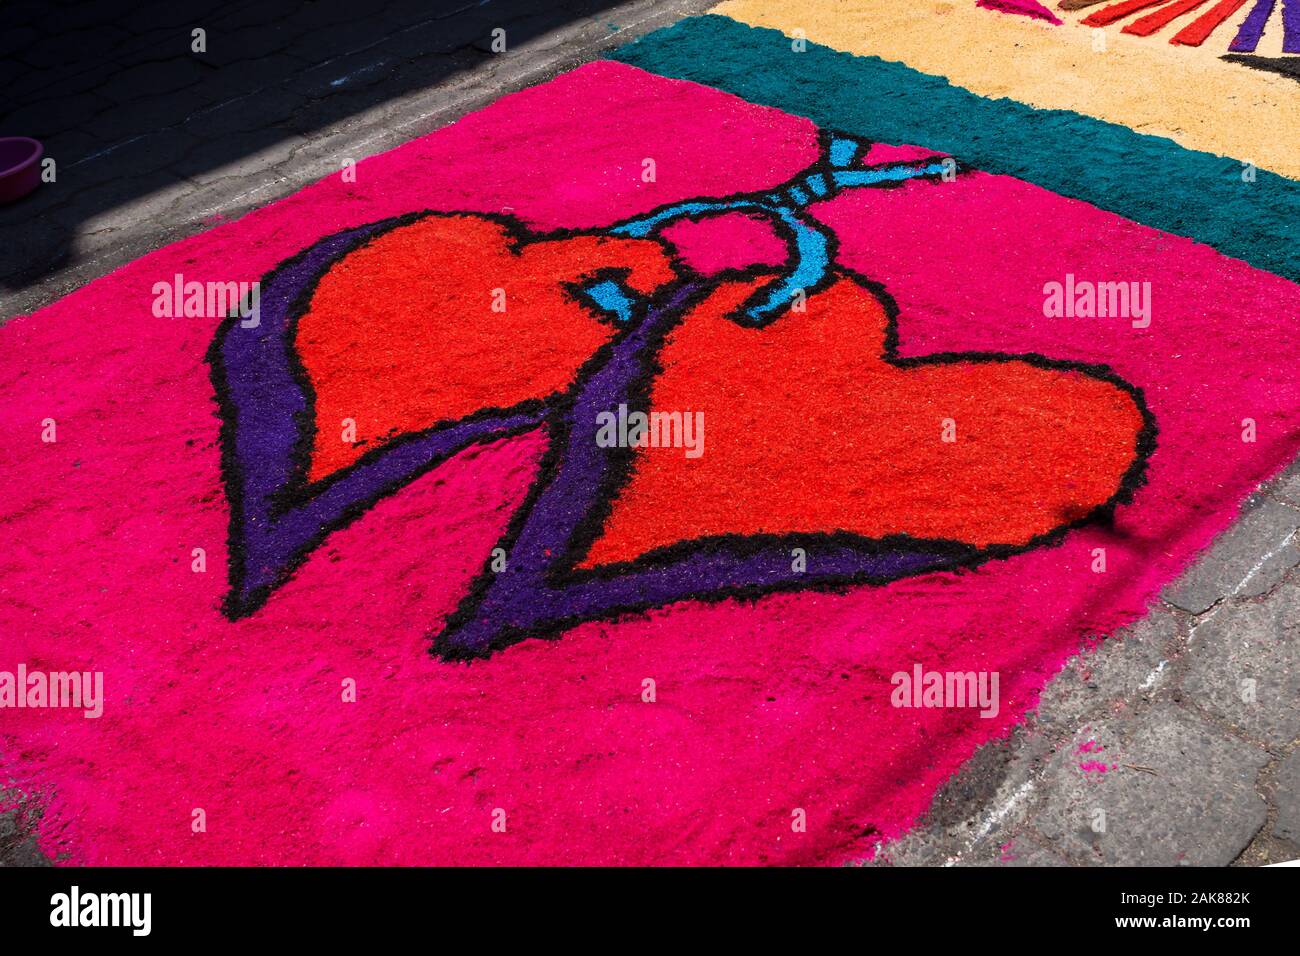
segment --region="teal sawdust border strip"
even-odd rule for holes
[[[682,21],[611,52],[610,58],[662,75],[694,81],[857,135],[890,143],[911,143],[946,152],[981,170],[1010,175],[1156,228],[1206,243],[1223,253],[1294,281],[1300,281],[1300,183],[1260,169],[1254,183],[1243,182],[1241,160],[1189,150],[1171,141],[1065,110],[1039,110],[1008,99],[988,99],[899,63],[858,56],[810,43],[804,52],[793,53],[790,39],[774,29],[749,27],[724,16],[708,15]]]

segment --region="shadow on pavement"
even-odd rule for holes
[[[74,237],[86,221],[140,197],[180,192],[244,170],[223,168],[270,149],[280,155],[318,130],[415,90],[432,86],[493,56],[493,30],[503,28],[508,50],[575,20],[597,17],[621,0],[299,0],[99,0],[69,5],[7,0],[0,7],[0,136],[32,136],[44,142],[45,156],[55,160],[56,181],[0,211],[0,286],[12,290],[27,288],[72,261]],[[195,29],[203,30],[203,52],[195,52]]]

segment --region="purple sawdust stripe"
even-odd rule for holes
[[[1284,30],[1283,53],[1300,53],[1300,0],[1283,0],[1283,16]]]
[[[1259,0],[1241,25],[1237,34],[1229,46],[1229,50],[1233,52],[1254,52],[1262,36],[1265,26],[1275,7],[1277,0]]]
[[[560,459],[552,479],[521,512],[522,524],[506,546],[510,556],[505,570],[488,574],[434,640],[434,652],[448,658],[475,658],[530,636],[545,636],[573,623],[732,590],[738,593],[811,585],[819,581],[889,579],[955,563],[953,551],[927,550],[923,541],[915,549],[842,543],[827,535],[825,547],[819,543],[806,572],[793,571],[788,541],[740,554],[732,544],[711,548],[707,541],[666,564],[609,575],[572,575],[572,583],[552,584],[575,556],[568,551],[576,532],[603,498],[602,489],[615,455],[627,450],[600,448],[596,441],[597,415],[628,401],[636,382],[644,376],[664,333],[682,319],[682,311],[705,286],[688,283],[614,344],[607,360],[586,379],[565,419]]]
[[[539,425],[543,411],[487,416],[455,424],[397,444],[340,475],[318,493],[280,512],[275,502],[297,478],[294,456],[300,436],[298,422],[315,414],[294,375],[290,359],[293,309],[304,290],[334,261],[348,254],[359,242],[391,225],[379,223],[326,238],[267,282],[261,297],[260,325],[250,329],[233,322],[226,331],[220,352],[227,393],[224,398],[234,411],[234,473],[225,477],[237,485],[238,506],[232,544],[242,553],[232,604],[242,614],[256,607],[310,547],[358,507],[404,485],[422,470],[474,443]]]
[[[260,307],[260,324],[252,329],[233,323],[226,333],[220,349],[231,400],[239,414],[237,437],[238,458],[245,471],[244,494],[252,499],[264,500],[287,484],[291,476],[293,451],[299,434],[294,419],[308,413],[306,400],[293,376],[288,353],[291,343],[287,342],[292,307],[303,289],[332,261],[349,252],[356,243],[379,228],[372,226],[344,232],[321,241],[297,261],[263,284]]]

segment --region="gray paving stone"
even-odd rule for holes
[[[51,137],[44,137],[43,142],[45,149],[44,156],[55,160],[57,168],[70,165],[105,148],[109,144],[83,130],[64,130]]]
[[[189,232],[200,231],[212,224],[237,218],[242,214],[266,203],[277,196],[277,187],[283,184],[277,182],[261,191],[255,191],[265,180],[251,181],[232,176],[211,181],[195,188],[179,202],[174,211],[177,226],[190,226]]]
[[[220,152],[204,142],[171,166],[175,171],[199,184],[207,184],[220,179],[262,177],[268,169],[289,160],[294,151],[307,143],[306,138],[285,129],[271,128],[260,128],[232,134],[222,138]],[[236,157],[228,162],[221,162],[219,156]]]
[[[303,104],[284,120],[284,127],[309,138],[318,135],[332,135],[340,130],[354,130],[368,122],[366,115],[378,111],[382,111],[391,107],[391,101],[374,105],[374,98],[366,87],[353,88],[341,86],[325,96],[310,96],[298,93],[305,98]]]
[[[206,139],[254,130],[267,125],[284,126],[307,101],[305,97],[288,90],[268,90],[231,99],[191,115],[182,128],[198,137]]]
[[[1213,543],[1210,549],[1176,582],[1164,591],[1164,599],[1175,606],[1195,614],[1202,613],[1226,597],[1250,597],[1264,593],[1278,582],[1287,571],[1300,563],[1300,510],[1268,497],[1257,496],[1250,502],[1239,520]]]
[[[52,103],[44,98],[32,101],[16,97],[10,101],[14,108],[4,115],[6,133],[16,135],[28,135],[41,139],[48,138],[63,130],[81,128],[113,110],[113,101],[92,90],[70,96],[59,97],[57,103]]]
[[[92,233],[112,229],[120,229],[144,222],[163,221],[172,207],[192,191],[192,185],[169,173],[162,173],[153,179],[153,187],[146,197],[131,204],[129,215],[123,214],[110,198],[106,198],[97,204],[106,211],[97,215],[82,219],[83,229]],[[118,188],[118,184],[111,183],[97,188],[109,193]],[[129,185],[120,187],[129,191]]]
[[[136,127],[145,130],[145,134],[150,140],[161,141],[170,136],[177,125],[185,120],[186,116],[178,113],[176,96],[166,93],[139,97],[130,104],[131,118]],[[102,111],[85,123],[85,129],[109,145],[122,140],[122,110],[116,107]]]
[[[1300,845],[1300,750],[1296,750],[1277,769],[1275,777],[1276,794],[1274,798],[1277,809],[1277,815],[1273,831],[1276,836]]]
[[[101,45],[110,48],[128,37],[128,32],[107,24],[99,27],[65,31],[56,36],[46,36],[36,43],[22,47],[18,54],[24,62],[39,68],[47,68],[63,66],[75,67],[81,62],[86,49]]]
[[[230,68],[244,62],[255,62],[258,58],[286,51],[292,45],[294,34],[281,23],[255,22],[241,28],[235,25],[225,26],[219,23],[208,27],[206,51],[195,55],[202,63],[223,68]]]
[[[43,215],[29,227],[24,228],[22,245],[0,243],[0,282],[8,282],[11,277],[22,276],[30,257],[35,255],[45,262],[56,262],[61,256],[65,261],[71,256],[67,250],[68,242],[74,228],[65,222],[55,221],[51,215]],[[8,296],[0,295],[0,302],[5,303],[5,316],[9,314]]]
[[[114,143],[99,154],[93,154],[74,166],[59,167],[59,179],[79,189],[107,182],[121,183],[146,174],[165,172],[175,174],[179,172],[178,163],[202,142],[196,137],[181,130],[170,130],[166,136],[143,135],[136,139]]]
[[[0,83],[3,83],[6,90],[10,89],[13,84],[17,82],[30,71],[30,67],[15,58],[8,58],[0,57]]]
[[[305,183],[314,182],[331,174],[341,172],[343,158],[351,159],[355,162],[364,157],[356,156],[353,148],[356,143],[358,131],[348,130],[325,135],[310,137],[304,145],[293,154],[292,160],[282,168],[283,174],[300,180]],[[381,139],[385,138],[383,128],[369,127]]]
[[[289,53],[274,53],[257,59],[241,61],[215,69],[201,84],[203,92],[210,97],[209,103],[213,105],[240,96],[251,94],[260,95],[271,90],[282,87],[284,78],[293,75],[310,65],[302,58]]]
[[[1267,820],[1267,806],[1255,789],[1256,777],[1269,758],[1263,750],[1235,739],[1196,716],[1171,704],[1158,704],[1139,718],[1099,722],[1081,730],[1069,746],[1060,749],[1044,772],[1041,784],[1047,795],[1028,823],[1068,856],[1090,857],[1105,865],[1228,865],[1242,852]],[[1107,770],[1084,770],[1083,765],[1102,765]],[[1101,747],[1079,752],[1084,745]]]
[[[1006,864],[1004,846],[1017,840],[1020,829],[1041,796],[1036,780],[1043,762],[1052,755],[1049,738],[1021,725],[1005,740],[986,743],[940,790],[922,822],[903,837],[883,846],[873,865],[902,866],[929,866],[952,865],[990,866]]]
[[[56,9],[47,2],[44,10],[37,20],[49,23],[56,22],[60,30],[75,29],[100,24],[122,24],[124,18],[129,17],[138,5],[130,0],[116,0],[116,2],[106,2],[62,5]]]
[[[133,30],[130,35],[109,48],[109,53],[121,64],[135,64],[140,62],[161,60],[180,55],[189,56],[202,60],[202,55],[193,51],[191,30],[197,27],[208,28],[210,20],[199,10],[193,10],[190,17],[183,23],[159,24],[152,20],[147,28]],[[105,29],[105,24],[97,25],[95,29],[101,31]]]
[[[1277,498],[1289,504],[1300,506],[1300,459],[1298,459],[1276,477],[1261,487],[1261,491]]]
[[[1181,696],[1195,707],[1216,716],[1274,748],[1282,748],[1300,736],[1300,584],[1285,583],[1263,601],[1226,603],[1192,629],[1184,675],[1180,681]]]
[[[0,207],[0,229],[38,229],[43,225],[46,214],[71,200],[75,192],[72,182],[73,177],[64,177],[62,172],[73,164],[65,158],[55,155],[57,177],[54,183],[40,183],[34,192],[16,203]],[[0,244],[0,258],[4,258],[3,244]]]
[[[38,0],[18,0],[6,4],[6,16],[9,22],[15,25],[26,25],[48,13],[48,4]]]
[[[414,20],[428,17],[411,18],[400,24],[390,19],[368,17],[364,8],[358,6],[353,9],[358,16],[341,23],[318,25],[313,22],[299,28],[294,40],[293,51],[314,63],[323,63],[340,56],[347,56],[362,52],[364,48],[377,49],[385,37],[410,24]],[[341,33],[346,36],[346,41],[340,45],[339,38]]]
[[[318,66],[305,70],[289,82],[289,88],[301,94],[315,98],[353,90],[391,79],[400,61],[388,54],[373,49],[354,54],[335,58]]]
[[[144,63],[118,71],[101,89],[101,93],[119,103],[131,102],[140,98],[168,92],[174,92],[199,82],[207,75],[208,69],[189,53],[188,37],[177,37],[178,48],[168,60]]]
[[[156,0],[152,3],[143,3],[129,4],[130,11],[121,17],[121,23],[134,31],[144,31],[159,27],[177,27],[188,26],[195,13],[185,5],[173,3],[168,0]]]
[[[1036,724],[1046,732],[1069,735],[1085,715],[1095,713],[1119,714],[1151,699],[1172,683],[1171,662],[1178,650],[1187,619],[1176,612],[1157,610],[1146,618],[1097,643],[1091,648],[1071,658],[1063,669],[1042,691],[1036,713]]]
[[[86,65],[75,72],[51,78],[49,73],[30,68],[23,72],[6,91],[6,98],[10,103],[26,105],[38,104],[50,109],[57,109],[68,99],[96,90],[112,76],[119,66],[106,58],[100,62]]]
[[[471,44],[485,35],[489,35],[492,28],[490,19],[483,14],[472,18],[457,18],[453,21],[439,19],[412,26],[404,30],[383,46],[385,50],[400,56],[417,57],[450,52],[460,47]]]
[[[305,4],[275,21],[295,34],[332,25],[347,24],[356,20],[360,11],[354,0],[319,0],[309,5]],[[262,19],[256,10],[245,8],[223,13],[220,19],[215,22],[222,27],[256,25]],[[385,13],[399,21],[408,16],[428,16],[431,10],[442,9],[446,4],[430,4],[425,0],[413,10],[399,10],[390,5],[385,7]]]
[[[37,30],[24,26],[14,30],[6,31],[6,36],[0,36],[0,56],[8,57],[15,56],[21,57],[24,50],[28,49],[39,40],[40,34]]]
[[[34,837],[27,836],[7,847],[0,848],[0,867],[46,867],[54,865],[41,851]]]
[[[1010,841],[1000,848],[997,860],[986,865],[1020,868],[1055,867],[1066,867],[1075,865],[1071,861],[1059,854],[1043,848],[1031,842],[1027,838],[1021,837]]]
[[[50,860],[42,854],[30,829],[31,821],[22,819],[19,809],[10,809],[0,815],[0,867],[9,866],[51,866]],[[22,795],[13,790],[6,790],[0,786],[0,805],[10,806],[16,799],[21,802]]]

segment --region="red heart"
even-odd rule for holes
[[[652,385],[651,411],[704,414],[703,455],[689,459],[680,448],[642,448],[636,456],[633,474],[583,563],[585,567],[631,560],[658,548],[711,536],[847,531],[874,539],[903,534],[981,546],[1020,546],[1082,518],[1115,496],[1137,458],[1145,417],[1130,391],[1105,378],[1031,358],[987,354],[896,360],[887,357],[890,317],[880,299],[851,278],[844,278],[808,300],[805,312],[790,311],[763,328],[746,327],[727,317],[755,288],[752,282],[732,282],[721,286],[671,331],[658,358],[662,371]],[[955,425],[955,441],[943,441],[944,419]]]
[[[355,462],[363,453],[395,437],[461,419],[483,410],[510,408],[530,400],[543,400],[570,386],[579,367],[616,332],[593,307],[578,300],[567,286],[613,271],[633,290],[646,294],[675,278],[666,253],[657,241],[571,234],[529,242],[505,222],[474,214],[431,214],[383,233],[342,258],[324,274],[296,328],[296,348],[315,393],[316,430],[308,476],[313,482]],[[341,440],[343,420],[355,421],[356,443]],[[493,311],[494,302],[504,302],[504,311]]]

